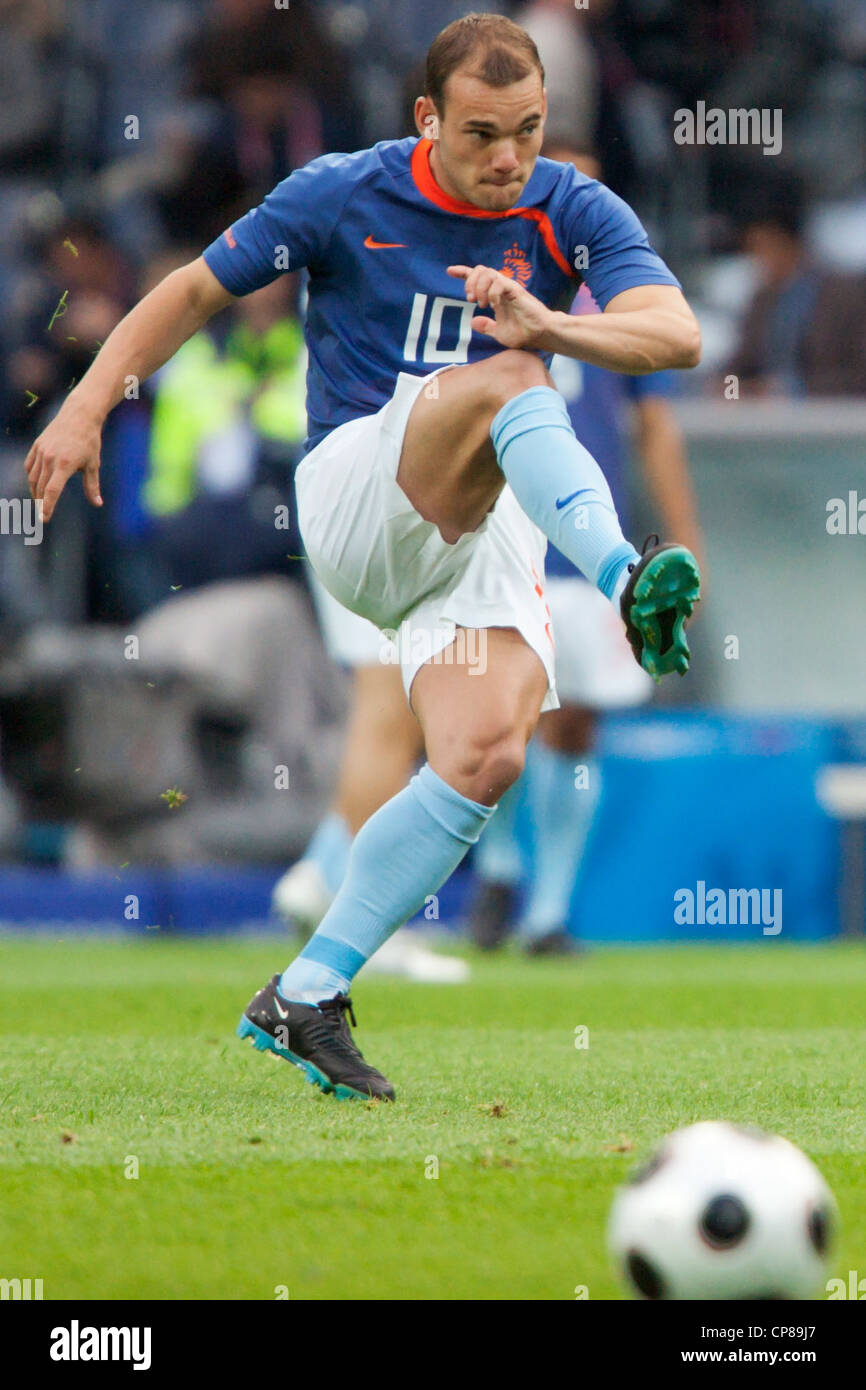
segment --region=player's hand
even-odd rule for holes
[[[101,425],[90,415],[68,400],[32,445],[25,463],[31,495],[36,502],[42,501],[42,521],[49,521],[67,481],[74,473],[82,472],[85,496],[93,506],[102,506],[99,484]]]
[[[548,308],[515,280],[501,272],[482,265],[475,266],[451,265],[446,268],[450,275],[464,280],[467,300],[476,302],[480,307],[493,309],[494,318],[474,314],[472,321],[473,329],[493,338],[503,346],[510,348],[538,348],[542,338],[552,325],[553,314]]]

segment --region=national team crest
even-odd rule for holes
[[[518,283],[525,287],[532,275],[532,265],[525,253],[515,242],[505,253],[504,262],[501,273],[518,281]]]

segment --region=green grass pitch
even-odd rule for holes
[[[44,1298],[290,1299],[572,1299],[581,1285],[592,1300],[620,1297],[603,1245],[606,1215],[614,1189],[641,1152],[664,1132],[702,1118],[727,1117],[786,1134],[816,1159],[837,1195],[843,1220],[833,1274],[866,1267],[866,950],[850,944],[796,949],[774,941],[752,947],[600,950],[576,962],[525,962],[516,955],[473,960],[473,979],[467,986],[423,986],[374,977],[354,989],[360,1047],[397,1087],[395,1106],[335,1101],[313,1089],[287,1063],[258,1054],[233,1033],[247,999],[291,954],[279,941],[68,941],[6,937],[0,948],[0,1277],[43,1278]]]

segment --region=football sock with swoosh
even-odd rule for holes
[[[533,386],[502,405],[491,423],[490,434],[500,466],[522,509],[564,555],[614,603],[628,580],[628,564],[640,559],[638,553],[623,535],[609,487],[599,465],[576,438],[563,397],[549,386]]]
[[[313,1004],[347,991],[356,972],[395,930],[413,916],[453,873],[496,809],[472,801],[455,790],[425,763],[404,789],[381,807],[361,828],[353,842],[343,883],[312,938],[283,974],[277,989],[286,1000]]]

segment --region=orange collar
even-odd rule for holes
[[[484,219],[520,216],[535,222],[538,226],[546,247],[561,270],[572,278],[578,278],[557,244],[552,225],[547,215],[537,208],[515,207],[501,211],[486,210],[453,198],[442,189],[436,181],[430,165],[431,141],[425,137],[420,137],[411,155],[410,167],[413,180],[421,194],[440,208],[448,212]]]
[[[459,214],[484,218],[497,217],[509,215],[514,209],[498,212],[481,209],[470,203],[463,202],[453,198],[443,190],[436,181],[430,163],[430,156],[432,149],[432,142],[425,137],[420,137],[411,156],[411,172],[416,185],[423,195],[438,206],[447,211]]]

